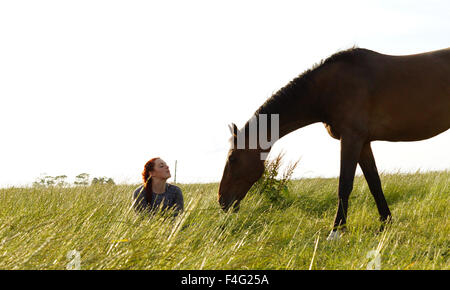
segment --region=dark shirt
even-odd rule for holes
[[[152,202],[151,206],[147,197],[147,192],[143,185],[139,186],[133,193],[133,206],[136,211],[140,211],[144,210],[150,212],[161,207],[161,210],[165,210],[170,208],[174,208],[174,216],[178,215],[184,208],[184,204],[183,197],[181,189],[177,186],[170,184],[166,183],[166,189],[164,193],[156,194],[152,192]]]

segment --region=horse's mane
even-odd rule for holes
[[[310,87],[311,81],[316,72],[324,67],[329,64],[341,61],[351,61],[355,55],[365,50],[355,46],[346,50],[340,51],[332,55],[325,59],[322,59],[319,63],[315,63],[311,68],[305,71],[301,74],[292,80],[286,85],[280,89],[269,98],[255,111],[255,115],[267,113],[272,113],[280,111],[279,108],[285,104],[288,99],[299,97],[295,92],[299,90],[306,90]]]

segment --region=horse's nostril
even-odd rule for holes
[[[229,202],[224,201],[226,200],[220,199],[219,198],[219,203],[222,210],[226,212],[229,208],[230,206]]]

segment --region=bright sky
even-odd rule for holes
[[[41,174],[68,176],[71,182],[78,173],[112,177],[116,182],[138,183],[143,166],[148,159],[159,156],[168,163],[174,176],[174,162],[178,159],[177,182],[204,182],[220,180],[228,151],[229,123],[235,122],[240,129],[259,106],[277,90],[315,63],[338,51],[355,45],[388,54],[402,55],[450,47],[450,1],[445,1],[286,1],[105,1],[15,1],[0,1],[0,186],[29,185]],[[322,124],[315,124],[296,131],[279,140],[272,149],[271,156],[282,150],[286,151],[286,162],[302,158],[293,177],[339,176],[339,142],[328,136]],[[384,172],[425,170],[450,168],[450,131],[425,141],[404,143],[374,142],[373,149],[379,170]]]

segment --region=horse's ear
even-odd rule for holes
[[[230,125],[228,125],[230,132],[234,138],[235,136],[236,138],[238,130],[237,126],[233,123]]]
[[[230,137],[229,142],[231,143],[232,147],[232,148],[236,148],[237,144],[237,137],[238,131],[237,126],[233,123],[228,125],[230,132],[232,136]]]
[[[229,128],[231,134],[233,134],[233,129],[231,124],[228,124],[228,128]]]

